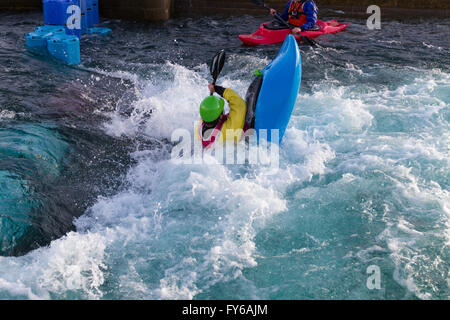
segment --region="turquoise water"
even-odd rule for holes
[[[254,30],[264,17],[223,17],[177,20],[159,24],[112,21],[104,22],[114,33],[108,38],[87,38],[82,45],[82,66],[70,67],[23,50],[22,34],[42,19],[38,14],[12,15],[2,15],[0,59],[4,86],[0,90],[0,132],[14,133],[18,142],[1,139],[0,195],[15,203],[22,198],[25,202],[5,210],[8,218],[26,212],[18,232],[36,240],[0,257],[0,298],[9,299],[449,299],[450,185],[450,66],[449,20],[426,21],[432,30],[422,30],[414,20],[384,22],[381,31],[368,31],[363,20],[350,19],[351,26],[347,32],[319,39],[325,48],[302,47],[303,79],[297,102],[280,151],[280,170],[270,176],[263,165],[186,165],[170,160],[171,133],[178,128],[190,129],[198,116],[198,103],[207,94],[208,62],[219,48],[227,49],[228,59],[219,82],[244,96],[255,68],[263,68],[276,54],[280,45],[252,48],[241,47],[236,35]],[[27,135],[17,126],[46,137],[45,143],[34,142],[29,154],[36,157],[23,165],[14,150],[24,150]],[[381,289],[367,289],[367,267],[374,265],[381,269]],[[202,34],[206,25],[211,35]],[[26,220],[37,215],[45,219]]]
[[[44,190],[40,190],[42,186],[51,184],[60,171],[60,166],[63,162],[64,154],[68,147],[66,143],[59,138],[52,128],[34,124],[20,124],[9,123],[7,125],[0,124],[0,162],[3,169],[0,173],[0,215],[1,241],[0,254],[12,254],[25,244],[29,246],[31,241],[39,241],[42,236],[38,234],[41,228],[42,220],[46,222],[47,218],[37,212],[44,201],[43,196]]]

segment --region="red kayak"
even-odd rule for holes
[[[276,21],[268,22],[261,24],[260,28],[256,32],[252,34],[246,35],[238,35],[239,39],[245,44],[250,46],[254,46],[262,44],[270,44],[279,43],[284,41],[287,35],[291,33],[291,29],[288,29],[285,27],[276,23]],[[299,33],[303,36],[310,38],[315,38],[321,35],[326,34],[331,34],[339,32],[345,29],[350,23],[340,24],[336,21],[338,20],[322,21],[318,20],[316,24],[318,26],[318,30],[313,30],[306,31]],[[297,40],[301,40],[300,36],[295,36]]]

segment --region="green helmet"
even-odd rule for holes
[[[211,122],[215,120],[222,114],[224,107],[224,100],[215,96],[209,96],[203,100],[200,106],[200,114],[203,121],[207,122]]]

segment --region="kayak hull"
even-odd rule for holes
[[[276,58],[267,66],[262,71],[262,82],[255,108],[255,129],[257,134],[258,140],[264,139],[270,142],[280,143],[282,140],[297,98],[300,85],[302,72],[300,51],[296,40],[292,35],[288,35]],[[272,129],[278,129],[278,137],[272,135]]]
[[[254,34],[240,35],[238,36],[241,41],[246,45],[251,46],[266,44],[273,44],[283,42],[288,34],[291,34],[291,29],[286,29],[272,30],[265,27],[269,22],[264,22],[266,23],[261,24],[258,30]],[[324,21],[319,20],[316,24],[321,28],[316,31],[304,31],[299,34],[305,37],[314,38],[326,34],[331,34],[339,32],[345,29],[350,23],[340,24],[336,20]],[[301,40],[301,36],[297,35],[294,37],[298,40]]]

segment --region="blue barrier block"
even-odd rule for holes
[[[86,13],[81,12],[81,33],[83,34],[87,34],[89,29],[87,17]]]
[[[74,4],[74,1],[70,0],[43,0],[43,6],[44,18],[45,24],[50,25],[66,25],[68,19],[70,15],[66,13],[68,7]]]
[[[93,16],[93,23],[94,25],[99,23],[99,5],[98,0],[92,0]]]
[[[52,56],[69,64],[78,64],[81,62],[80,53],[80,45],[79,38],[75,36],[71,35],[54,35],[48,39],[47,44],[48,50]]]
[[[26,46],[29,48],[47,50],[47,40],[54,35],[59,34],[65,35],[65,28],[62,26],[50,26],[47,25],[43,26],[36,27],[34,32],[28,33],[26,35]]]
[[[47,43],[48,39],[54,35],[53,33],[46,31],[34,31],[36,32],[27,33],[26,36],[26,46],[31,49],[33,49],[46,50],[47,46]]]
[[[41,26],[35,27],[35,32],[45,32],[55,34],[64,34],[66,33],[65,28],[64,26],[52,25],[43,25],[45,26]]]
[[[44,14],[44,20],[46,25],[51,25],[64,26],[67,34],[72,34],[81,37],[81,29],[74,28],[75,24],[72,25],[70,19],[77,11],[68,9],[73,5],[80,6],[80,0],[43,0]]]
[[[77,28],[77,24],[74,22],[77,22],[73,19],[68,18],[68,20],[65,27],[66,29],[66,33],[68,34],[78,36],[76,37],[81,38],[82,32],[81,21],[79,28]],[[72,0],[73,5],[80,7],[80,0]],[[76,11],[72,10],[70,14],[69,12],[69,16],[76,17]]]
[[[88,27],[92,27],[94,25],[93,18],[93,13],[92,8],[87,8],[86,15],[87,19],[87,23]]]
[[[66,34],[71,35],[78,36],[76,37],[81,38],[82,32],[82,30],[80,29],[70,29],[66,27]]]
[[[44,25],[46,26],[35,27],[35,31],[44,31],[51,32],[54,34],[63,34],[74,35],[78,37],[79,38],[81,38],[81,29],[70,29],[66,26]]]
[[[87,8],[88,8],[88,0],[78,0],[80,1],[81,15],[81,33],[84,34],[88,34],[89,32],[89,24]]]
[[[103,27],[91,27],[93,28],[89,28],[89,33],[92,34],[96,34],[105,35],[110,33],[113,31],[109,28]]]
[[[93,4],[92,0],[86,0],[86,14],[88,27],[92,27],[94,24],[94,19]]]

